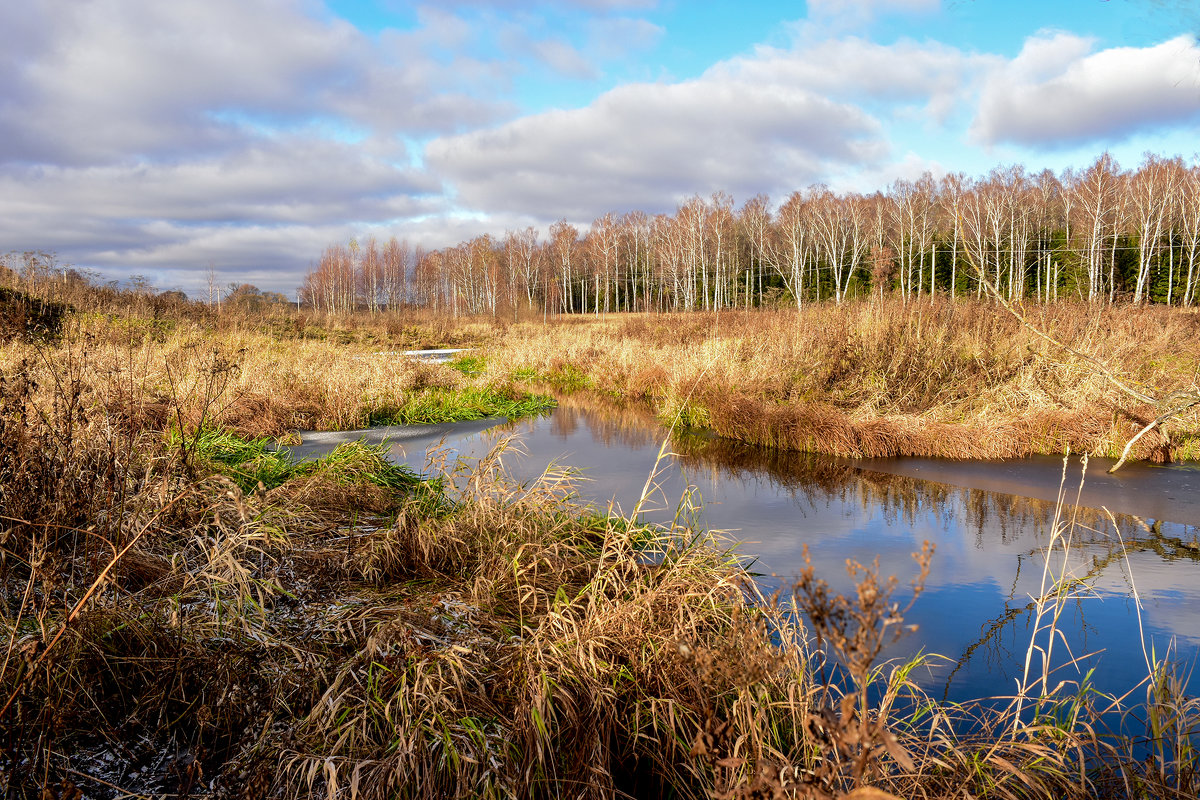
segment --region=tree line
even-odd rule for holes
[[[711,310],[789,305],[890,293],[902,296],[984,294],[987,284],[1010,301],[1075,299],[1111,303],[1121,300],[1194,306],[1200,281],[1200,165],[1148,153],[1137,169],[1124,170],[1106,153],[1085,169],[1029,174],[1021,165],[999,168],[978,179],[959,173],[898,181],[876,194],[836,193],[821,184],[792,194],[777,208],[762,194],[737,207],[724,191],[686,201],[673,214],[605,213],[584,231],[562,219],[543,236],[535,227],[507,231],[501,239],[486,234],[442,249],[423,250],[396,239],[328,246],[299,289],[301,302],[324,311],[377,310],[415,305],[455,314],[514,314],[523,309],[544,313]]]

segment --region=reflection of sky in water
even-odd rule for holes
[[[703,506],[700,522],[729,536],[768,591],[787,584],[803,567],[802,546],[807,544],[817,572],[839,592],[852,588],[844,568],[847,557],[869,564],[878,555],[883,575],[897,574],[903,599],[916,569],[911,557],[925,539],[937,545],[929,584],[907,619],[920,625],[920,632],[900,644],[892,654],[937,653],[964,663],[938,665],[922,683],[937,695],[952,674],[951,698],[1003,695],[1015,690],[1034,623],[1031,600],[1043,583],[1044,552],[1053,522],[1053,502],[926,481],[903,475],[863,471],[835,459],[757,449],[723,441],[696,439],[671,444],[677,455],[663,462],[645,518],[668,522],[690,486]],[[1128,555],[1128,562],[1107,515],[1083,509],[1066,561],[1072,573],[1089,584],[1066,608],[1060,621],[1074,657],[1096,654],[1080,668],[1097,667],[1096,685],[1103,690],[1124,690],[1146,675],[1130,575],[1142,600],[1146,647],[1162,655],[1174,638],[1181,658],[1192,662],[1200,650],[1200,585],[1195,581],[1200,555],[1186,546],[1196,539],[1196,527],[1166,523],[1154,534],[1132,517],[1116,517]],[[517,480],[533,480],[551,463],[580,468],[583,479],[577,486],[581,499],[602,507],[612,501],[627,513],[636,506],[659,452],[663,428],[634,412],[601,412],[565,407],[546,417],[495,428],[453,442],[454,453],[469,459],[482,456],[500,436],[514,429],[522,446],[503,454],[505,467]],[[1145,470],[1123,481],[1130,492],[1162,471]],[[1003,465],[1006,480],[1030,480],[1011,464]],[[1082,672],[1066,667],[1055,674],[1056,680],[1078,680]],[[1054,645],[1059,664],[1070,658],[1062,641]],[[1056,549],[1051,566],[1061,572],[1064,555]],[[422,457],[410,446],[406,460],[419,466]],[[975,480],[987,470],[977,462],[970,467]],[[1078,470],[1068,483],[1078,486]]]

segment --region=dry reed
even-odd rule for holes
[[[871,301],[810,306],[803,312],[702,315],[624,315],[509,327],[490,350],[488,368],[492,375],[521,377],[563,390],[587,389],[621,401],[645,404],[662,417],[752,443],[856,457],[912,455],[986,459],[1072,451],[1115,456],[1130,437],[1157,415],[1153,408],[1128,404],[1097,372],[1059,352],[992,303],[938,298],[907,303]],[[1165,393],[1194,386],[1200,371],[1200,319],[1194,311],[1151,307],[1098,307],[1066,303],[1040,309],[1039,323],[1065,343],[1090,354],[1129,381]],[[1197,457],[1197,416],[1194,412],[1137,442],[1135,457],[1157,461]]]

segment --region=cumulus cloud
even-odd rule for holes
[[[963,52],[957,48],[936,42],[917,42],[905,39],[886,45],[855,36],[824,38],[789,49],[759,46],[750,55],[731,59],[709,70],[711,76],[728,76],[751,82],[791,84],[800,85],[829,97],[855,101],[872,100],[889,104],[915,103],[928,108],[940,119],[962,101],[980,76],[1000,63],[997,57]]]
[[[562,215],[582,220],[621,207],[663,210],[689,194],[724,190],[751,194],[768,187],[799,186],[824,176],[831,165],[874,161],[884,154],[877,121],[853,106],[837,103],[799,87],[709,77],[675,84],[634,84],[611,90],[585,109],[536,114],[493,129],[435,140],[426,147],[426,162],[453,181],[463,203],[485,210],[517,206],[550,219]]]
[[[237,222],[251,217],[265,224],[280,222],[312,222],[358,218],[365,214],[375,217],[392,211],[379,205],[397,195],[416,196],[436,190],[437,186],[426,176],[365,155],[359,148],[340,143],[293,137],[264,146],[251,147],[226,156],[164,164],[143,164],[132,168],[120,165],[79,167],[43,166],[0,172],[0,232],[5,231],[5,220],[21,214],[23,208],[42,212],[57,205],[103,219],[162,217],[185,221]]]
[[[480,84],[481,71],[464,59],[463,71],[422,56],[419,48],[394,49],[374,43],[344,21],[320,19],[305,13],[305,5],[295,0],[175,0],[96,0],[86,3],[42,0],[28,4],[13,4],[0,13],[0,28],[20,31],[53,17],[53,23],[2,66],[0,85],[4,113],[0,115],[0,150],[3,160],[84,164],[138,158],[170,158],[235,149],[249,133],[243,127],[247,114],[259,125],[289,125],[336,112],[362,124],[414,131],[445,131],[495,118],[496,104],[463,88]]]
[[[971,130],[974,141],[985,144],[1006,143],[1053,147],[1079,144],[1116,142],[1143,131],[1160,130],[1165,126],[1193,125],[1200,120],[1200,47],[1193,35],[1184,35],[1148,48],[1120,47],[1093,52],[1094,42],[1071,33],[1043,33],[1028,40],[1016,58],[995,70],[987,80]]]
[[[348,30],[335,28],[324,33],[314,21],[284,17],[272,27],[268,4],[194,3],[189,5],[103,2],[70,5],[50,1],[42,7],[61,6],[62,16],[55,16],[54,35],[10,81],[19,85],[20,110],[0,116],[0,138],[7,159],[85,163],[127,158],[134,153],[167,157],[202,150],[224,149],[237,139],[237,132],[213,116],[214,111],[252,107],[261,113],[285,115],[312,111],[303,91],[290,91],[316,75],[339,70]]]
[[[438,183],[417,167],[403,141],[491,122],[512,108],[493,99],[513,67],[456,50],[463,34],[446,15],[424,14],[415,29],[369,37],[308,0],[96,0],[32,0],[0,6],[0,249],[54,249],[67,261],[121,275],[134,271],[162,275],[166,285],[189,285],[210,260],[220,270],[276,269],[266,288],[292,289],[322,244],[365,226],[447,211]]]
[[[120,270],[106,269],[105,273],[119,280],[137,274],[149,278],[151,284],[159,288],[179,288],[196,298],[207,297],[208,265],[213,265],[217,285],[249,283],[262,289],[292,295],[325,247],[334,242],[345,243],[354,237],[361,241],[374,234],[384,241],[392,235],[405,236],[393,227],[383,228],[362,225],[226,226],[183,227],[162,221],[148,224],[137,231],[139,241],[136,247],[99,253],[101,264],[120,264]]]
[[[0,249],[51,248],[65,261],[100,268],[119,277],[134,271],[154,276],[158,285],[195,289],[204,282],[203,271],[212,262],[219,271],[269,270],[262,287],[287,291],[298,285],[306,265],[327,243],[360,232],[368,220],[386,223],[447,211],[438,186],[422,173],[398,168],[386,161],[365,155],[362,148],[298,137],[268,147],[252,148],[229,155],[169,164],[113,165],[79,167],[35,166],[0,173]]]

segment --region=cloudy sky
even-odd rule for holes
[[[1186,0],[612,0],[448,0],[427,4],[385,0],[25,0],[0,4],[0,251],[41,249],[114,280],[143,274],[157,286],[199,293],[211,265],[221,283],[246,282],[291,294],[327,243],[395,235],[429,247],[563,218],[584,226],[607,211],[672,212],[681,199],[724,189],[739,203],[761,191],[779,202],[792,191],[820,181],[840,190],[872,191],[927,170],[982,175],[996,165],[1019,163],[1035,169],[1085,166],[1106,149],[1124,166],[1135,166],[1146,151],[1192,158],[1200,148],[1200,4]]]

